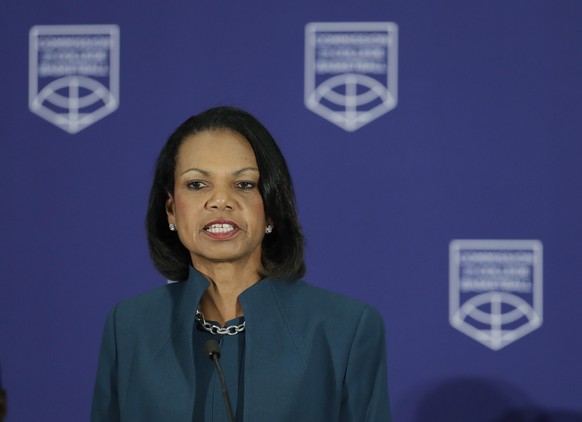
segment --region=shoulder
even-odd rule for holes
[[[324,307],[329,311],[335,308],[343,310],[361,310],[369,305],[357,299],[326,289],[311,284],[303,280],[299,280],[290,282],[275,280],[270,280],[270,285],[277,295],[283,301],[293,303],[300,303],[304,305],[319,305]]]
[[[149,291],[118,302],[113,309],[110,316],[115,319],[118,323],[129,323],[136,322],[142,324],[152,320],[158,320],[169,314],[168,310],[171,309],[177,298],[181,296],[186,286],[186,282],[179,282],[161,286]]]
[[[330,360],[337,374],[343,374],[351,356],[355,356],[359,350],[366,349],[375,350],[375,354],[382,356],[385,339],[384,323],[380,313],[376,308],[359,300],[300,281],[290,283],[272,280],[269,284],[278,310],[273,316],[280,315],[285,328],[302,358],[307,362],[313,358]]]
[[[363,322],[372,322],[377,326],[383,327],[382,317],[376,308],[360,300],[313,285],[302,280],[292,282],[278,281],[271,281],[270,284],[282,307],[288,310],[295,310],[294,315],[304,314],[309,319],[319,319],[334,323],[353,325],[357,326]]]
[[[187,282],[177,282],[163,285],[146,292],[139,294],[123,300],[116,305],[121,308],[128,308],[135,309],[148,308],[158,306],[162,303],[171,301],[172,296],[182,290]]]

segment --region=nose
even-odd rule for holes
[[[210,210],[216,210],[221,211],[226,210],[230,210],[234,209],[235,202],[231,192],[228,188],[224,187],[215,187],[211,192],[206,202],[205,207]]]

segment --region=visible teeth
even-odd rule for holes
[[[206,230],[211,233],[226,233],[234,230],[233,226],[229,224],[213,224],[206,229]]]

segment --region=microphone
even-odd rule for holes
[[[215,365],[220,379],[224,401],[229,422],[235,422],[233,415],[232,408],[229,396],[225,379],[223,371],[219,361],[220,355],[220,348],[216,340],[212,339],[205,342],[205,351],[209,358],[213,361]]]

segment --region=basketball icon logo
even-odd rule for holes
[[[94,123],[117,109],[119,102],[119,28],[114,25],[58,25],[56,26],[35,26],[30,30],[29,65],[29,107],[31,111],[69,133],[74,134]]]
[[[305,104],[307,108],[347,131],[354,131],[367,124],[396,107],[397,103],[397,24],[389,22],[360,22],[338,23],[311,23],[306,26],[305,43]]]
[[[499,350],[541,326],[542,322],[542,243],[536,240],[453,240],[450,245],[450,322],[452,326],[493,350]]]

